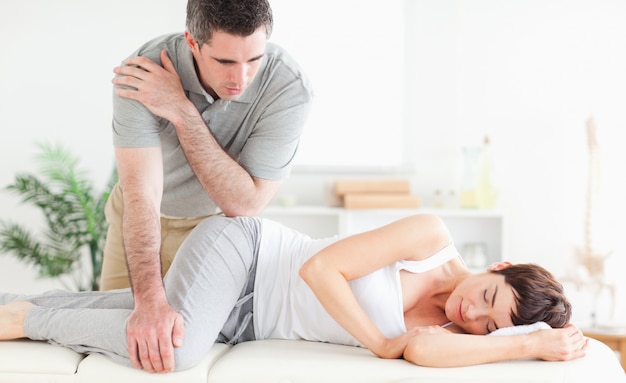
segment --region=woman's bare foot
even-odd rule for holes
[[[25,337],[23,324],[27,313],[30,308],[34,306],[33,304],[27,301],[16,301],[4,305],[0,305],[0,340],[7,340],[23,338]]]

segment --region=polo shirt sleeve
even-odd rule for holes
[[[113,117],[112,124],[113,144],[117,147],[157,147],[161,145],[160,138],[160,131],[159,122],[160,118],[151,113],[147,108],[137,101],[117,96],[114,90],[113,95]]]
[[[266,94],[272,94],[276,97],[266,97],[268,101],[253,130],[239,156],[238,162],[252,175],[259,178],[274,180],[280,180],[285,178],[289,175],[302,133],[311,108],[313,93],[306,79],[295,75],[288,81],[272,81],[269,86],[276,89],[266,89]]]
[[[160,135],[162,128],[162,119],[151,112],[144,106],[140,102],[118,96],[115,92],[116,85],[113,86],[113,117],[112,124],[113,144],[117,147],[156,147],[161,146]],[[166,36],[156,38],[146,43],[129,56],[144,56],[159,64],[160,64],[160,50],[167,47]]]

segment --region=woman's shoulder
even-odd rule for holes
[[[433,269],[443,265],[450,261],[458,259],[463,264],[464,264],[460,254],[457,249],[454,243],[450,243],[431,256],[421,260],[403,260],[398,262],[402,269],[406,270],[413,273],[422,273]]]

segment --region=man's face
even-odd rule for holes
[[[247,37],[236,36],[220,31],[214,32],[210,42],[199,46],[190,35],[186,33],[187,42],[192,50],[195,60],[200,81],[207,92],[217,99],[222,99],[226,101],[236,100],[241,96],[254,79],[262,62],[267,42],[266,28],[262,27]]]

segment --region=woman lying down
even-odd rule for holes
[[[581,358],[585,355],[587,342],[580,330],[569,323],[571,307],[560,285],[548,271],[536,265],[499,263],[490,266],[486,273],[471,273],[464,264],[444,223],[435,215],[414,215],[371,231],[343,238],[314,239],[269,220],[250,217],[212,217],[200,224],[185,241],[164,280],[168,301],[184,318],[184,339],[175,349],[173,363],[151,360],[149,355],[129,354],[126,333],[126,322],[133,309],[132,292],[128,289],[100,292],[71,292],[53,291],[31,297],[0,293],[0,339],[27,338],[46,341],[84,353],[101,353],[118,362],[151,371],[188,369],[199,363],[208,353],[214,343],[235,343],[264,339],[299,339],[365,347],[380,358],[402,358],[419,365],[439,367],[460,366],[523,358],[536,358],[553,361]],[[519,335],[483,336],[499,329],[514,328],[544,322],[552,328]]]

